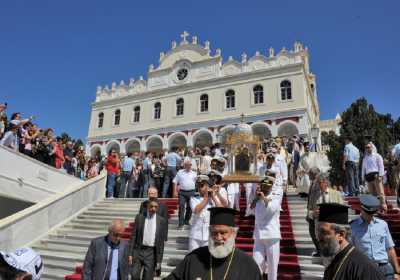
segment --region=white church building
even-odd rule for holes
[[[292,50],[283,48],[277,53],[273,48],[250,55],[243,53],[238,61],[231,56],[223,60],[221,49],[211,50],[210,42],[206,41],[201,45],[196,36],[189,38],[187,32],[183,32],[180,42],[173,41],[170,50],[160,53],[158,66],[149,65],[147,80],[141,76],[138,80],[131,79],[127,82],[122,81],[118,84],[113,82],[111,86],[98,87],[95,101],[92,105],[87,144],[88,153],[94,155],[100,152],[105,155],[112,147],[124,154],[128,152],[141,151],[161,152],[175,146],[201,147],[223,141],[224,136],[232,130],[235,124],[239,123],[243,113],[245,122],[250,125],[255,133],[263,137],[302,135],[308,137],[312,127],[318,127],[320,114],[316,89],[316,76],[310,71],[309,60],[309,50],[299,42],[295,42]]]

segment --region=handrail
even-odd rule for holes
[[[0,220],[0,230],[14,224],[20,220],[24,219],[49,206],[64,198],[65,198],[87,187],[87,186],[97,182],[103,180],[106,175],[104,172],[96,177],[83,182],[76,183],[74,187],[68,188],[68,190],[62,193],[53,195],[48,198],[41,201],[32,206],[29,207],[10,216]]]
[[[21,184],[21,183],[32,188],[47,192],[48,193],[52,194],[56,194],[60,192],[53,191],[47,188],[45,188],[32,184],[34,183],[28,183],[30,182],[25,179],[21,180],[15,179],[11,177],[1,174],[0,173],[0,178],[3,178],[7,180],[12,181],[16,183]]]

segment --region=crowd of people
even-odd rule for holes
[[[329,162],[307,140],[295,136],[290,138],[278,138],[265,140],[257,155],[250,155],[258,162],[250,167],[251,173],[259,175],[262,181],[251,183],[224,182],[224,176],[228,175],[226,152],[218,144],[200,149],[173,148],[168,153],[136,152],[127,154],[123,159],[116,150],[111,149],[107,157],[98,164],[107,170],[106,194],[107,198],[146,197],[135,219],[134,228],[129,242],[121,240],[125,227],[124,221],[117,219],[110,224],[108,234],[92,240],[86,255],[82,273],[83,279],[129,279],[143,279],[148,280],[160,275],[165,243],[168,239],[168,207],[158,198],[177,197],[179,202],[177,230],[189,229],[189,253],[165,279],[262,279],[264,274],[270,279],[278,279],[281,234],[280,219],[283,198],[288,190],[288,185],[293,185],[300,196],[307,200],[307,213],[305,218],[309,226],[309,233],[315,246],[313,257],[320,258],[325,268],[324,279],[399,279],[400,270],[393,240],[387,223],[375,214],[387,212],[388,208],[383,186],[385,173],[383,159],[372,142],[367,142],[362,160],[359,151],[353,144],[350,137],[346,137],[346,144],[343,148],[343,167],[346,173],[346,183],[343,187],[331,186],[329,174]],[[254,216],[254,244],[252,257],[234,246],[238,230],[236,216],[240,207],[239,199],[242,188],[246,194],[245,216]],[[348,196],[360,196],[361,214],[354,221],[349,221],[349,208],[344,199]],[[400,160],[400,144],[394,147],[393,156]]]
[[[299,195],[307,200],[307,212],[306,219],[309,225],[309,232],[315,245],[314,257],[321,257],[326,267],[332,267],[332,258],[341,251],[354,255],[357,261],[348,263],[352,267],[366,266],[368,277],[351,279],[381,279],[383,273],[394,277],[395,273],[400,272],[392,239],[386,223],[373,215],[388,211],[383,188],[383,161],[372,142],[368,142],[362,162],[361,178],[357,172],[360,157],[350,138],[347,136],[343,154],[343,167],[347,173],[345,186],[340,187],[331,185],[329,177],[329,162],[305,139],[295,136],[291,138],[279,138],[266,140],[263,147],[256,156],[257,160],[257,170],[252,166],[252,172],[264,178],[260,183],[224,183],[223,178],[227,173],[227,156],[219,144],[201,149],[183,149],[173,148],[168,153],[155,155],[150,152],[128,154],[122,161],[115,150],[111,150],[105,163],[108,176],[106,189],[108,197],[146,197],[150,192],[148,205],[156,204],[153,209],[138,214],[137,221],[141,226],[132,238],[137,244],[131,248],[130,263],[136,266],[132,279],[151,279],[159,265],[154,259],[154,252],[162,250],[163,243],[152,228],[151,240],[144,241],[150,221],[162,204],[156,197],[178,197],[179,205],[179,215],[178,230],[190,227],[188,250],[196,255],[189,254],[185,259],[167,279],[188,279],[188,269],[201,259],[210,254],[217,259],[225,259],[221,262],[221,267],[228,262],[236,234],[234,224],[219,220],[217,230],[223,225],[225,234],[231,237],[225,240],[219,235],[213,236],[212,209],[224,209],[239,210],[240,188],[245,188],[247,202],[246,214],[255,216],[253,260],[261,274],[267,274],[269,279],[277,279],[280,254],[280,216],[282,199],[286,192],[289,184],[297,188]],[[343,213],[340,221],[334,222],[338,204],[347,208],[344,197],[361,195],[368,192],[369,195],[360,197],[363,209],[360,218],[350,226]],[[357,227],[364,227],[369,222],[373,221],[370,238],[354,234],[350,236],[350,227],[357,232]],[[379,255],[375,250],[369,250],[367,244],[378,244]],[[365,258],[357,258],[359,251],[369,258],[370,262],[365,262]],[[167,218],[163,213],[163,225],[159,234],[165,231],[165,222]],[[394,148],[394,154],[400,155],[400,144]],[[337,239],[325,239],[328,231]],[[355,180],[359,177],[365,188]],[[378,263],[378,268],[374,268],[371,263]],[[336,279],[347,279],[344,274]],[[322,205],[328,205],[325,210],[320,209]],[[142,278],[137,272],[143,270]],[[352,253],[354,249],[353,243],[358,253]],[[218,248],[218,244],[226,245]],[[159,249],[154,251],[148,247]],[[365,263],[357,263],[361,259]],[[200,275],[203,269],[198,269]]]
[[[34,122],[34,117],[22,118],[22,114],[18,112],[13,113],[9,119],[6,112],[7,107],[7,103],[0,103],[0,144],[14,150],[24,154],[41,162],[75,176],[83,180],[93,178],[99,174],[100,162],[100,157],[94,158],[88,157],[85,153],[84,147],[69,139],[54,135],[54,131],[52,128],[42,129]]]

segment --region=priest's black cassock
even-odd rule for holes
[[[373,263],[362,253],[361,253],[350,244],[346,247],[335,256],[333,260],[327,268],[324,273],[324,280],[383,280],[385,279],[378,269],[377,265]]]
[[[212,277],[211,279],[210,260],[210,254],[207,246],[205,247],[201,247],[188,254],[184,259],[168,277],[164,278],[166,280],[196,280],[199,278],[202,280],[242,280],[246,279],[257,280],[261,280],[262,278],[260,271],[257,265],[251,257],[239,249],[234,249],[234,254],[230,266],[229,265],[232,253],[225,258],[222,259],[212,258]],[[226,273],[226,279],[224,277]]]

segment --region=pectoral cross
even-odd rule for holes
[[[182,42],[187,42],[186,37],[190,36],[188,35],[190,34],[186,31],[185,31],[180,35],[182,39]]]

